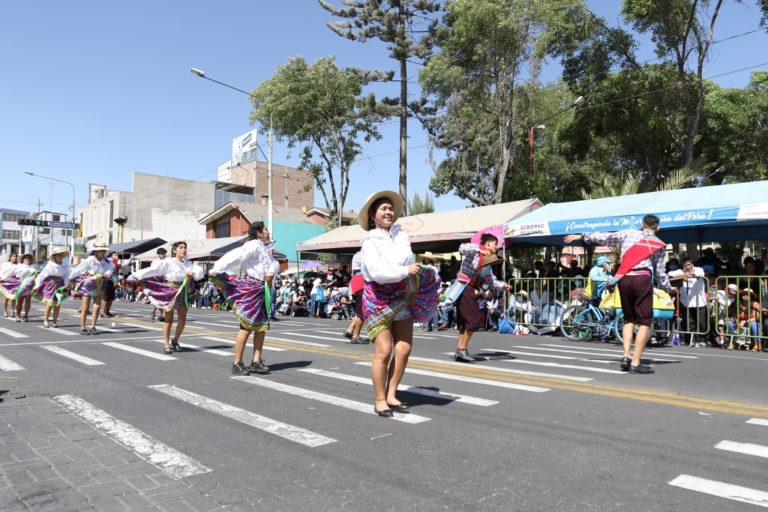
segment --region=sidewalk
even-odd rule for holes
[[[131,451],[102,434],[89,424],[69,413],[47,396],[32,396],[0,390],[0,509],[4,512],[29,511],[78,511],[89,510],[112,511],[202,511],[223,510],[223,506],[196,491],[186,480],[175,480],[152,464],[143,460]]]

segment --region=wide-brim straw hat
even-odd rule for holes
[[[369,196],[361,209],[358,217],[358,221],[363,230],[368,231],[369,229],[369,209],[373,203],[380,199],[385,198],[391,202],[393,206],[393,210],[398,218],[404,209],[404,203],[399,193],[391,190],[382,190]]]
[[[50,257],[60,254],[65,254],[63,255],[69,254],[69,250],[66,248],[62,247],[58,247],[53,249],[50,253]]]
[[[105,242],[95,242],[90,252],[106,251],[110,250],[109,249],[109,248]]]
[[[491,254],[489,255],[481,255],[479,267],[480,268],[491,265],[503,263],[501,262],[504,261],[495,254]]]
[[[21,254],[18,256],[18,260],[19,262],[23,261],[24,258],[27,257],[31,258],[34,262],[35,259],[33,254],[28,252]]]

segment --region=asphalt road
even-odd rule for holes
[[[416,332],[413,356],[398,397],[412,405],[412,412],[390,420],[374,416],[368,365],[373,346],[348,344],[342,336],[347,321],[281,317],[268,334],[265,358],[273,371],[269,376],[230,377],[231,353],[237,326],[232,313],[192,309],[182,343],[186,350],[164,357],[158,323],[149,321],[149,306],[116,302],[113,311],[120,316],[99,323],[112,331],[81,337],[73,303],[65,305],[58,329],[42,328],[40,303],[34,304],[29,324],[0,318],[0,386],[6,397],[45,396],[57,401],[65,412],[95,423],[78,405],[109,414],[107,423],[125,425],[159,443],[151,451],[173,450],[175,455],[152,461],[151,454],[139,455],[228,510],[311,511],[457,510],[696,511],[749,510],[768,504],[768,408],[765,397],[768,354],[674,347],[650,350],[646,357],[656,370],[655,375],[629,375],[618,370],[620,351],[615,345],[569,342],[563,338],[476,333],[469,349],[488,358],[471,365],[452,362],[456,331]],[[99,430],[107,437],[116,437],[103,420]],[[0,404],[0,422],[13,421]]]

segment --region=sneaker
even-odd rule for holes
[[[621,371],[629,371],[630,365],[631,365],[631,361],[629,357],[623,357],[620,363],[620,367]]]
[[[475,358],[469,354],[467,349],[457,349],[454,356],[455,361],[462,362],[474,362]]]
[[[245,366],[243,362],[239,362],[232,365],[231,374],[234,375],[249,375],[249,369]]]
[[[261,374],[265,374],[270,372],[270,368],[266,365],[262,359],[257,361],[253,361],[251,365],[247,368],[250,373]]]
[[[631,364],[628,370],[630,374],[651,374],[655,373],[654,369],[650,367],[641,364],[637,366]]]

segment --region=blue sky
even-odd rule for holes
[[[248,97],[192,75],[188,69],[198,67],[212,77],[248,91],[296,54],[310,61],[333,53],[339,65],[395,69],[383,45],[355,43],[338,37],[324,26],[332,18],[312,0],[255,1],[251,0],[136,0],[120,2],[97,0],[40,0],[36,2],[3,2],[0,12],[0,173],[2,188],[0,206],[34,212],[40,199],[44,210],[64,211],[71,202],[71,187],[24,175],[27,170],[74,183],[79,208],[85,203],[89,183],[103,184],[112,189],[130,190],[133,171],[204,180],[214,179],[216,167],[229,158],[232,138],[250,130]],[[347,208],[358,209],[368,194],[379,188],[397,188],[397,122],[382,125],[383,140],[367,146],[354,168]],[[714,46],[704,76],[711,76],[768,61],[768,36],[763,31]],[[409,193],[426,191],[432,171],[425,136],[415,120],[410,123]],[[715,40],[758,28],[760,11],[748,0],[742,5],[727,1],[718,23]],[[619,2],[596,0],[588,2],[599,14],[616,20]],[[742,87],[748,83],[750,70],[716,78],[723,87]],[[274,162],[297,165],[296,154],[278,144]],[[465,203],[452,195],[436,198],[437,210],[463,207]],[[545,81],[557,78],[558,66],[550,62],[541,76]],[[381,85],[378,92],[396,95],[399,87],[395,83]],[[412,65],[408,73],[417,81],[418,68]],[[645,58],[653,58],[652,47],[645,45]]]

